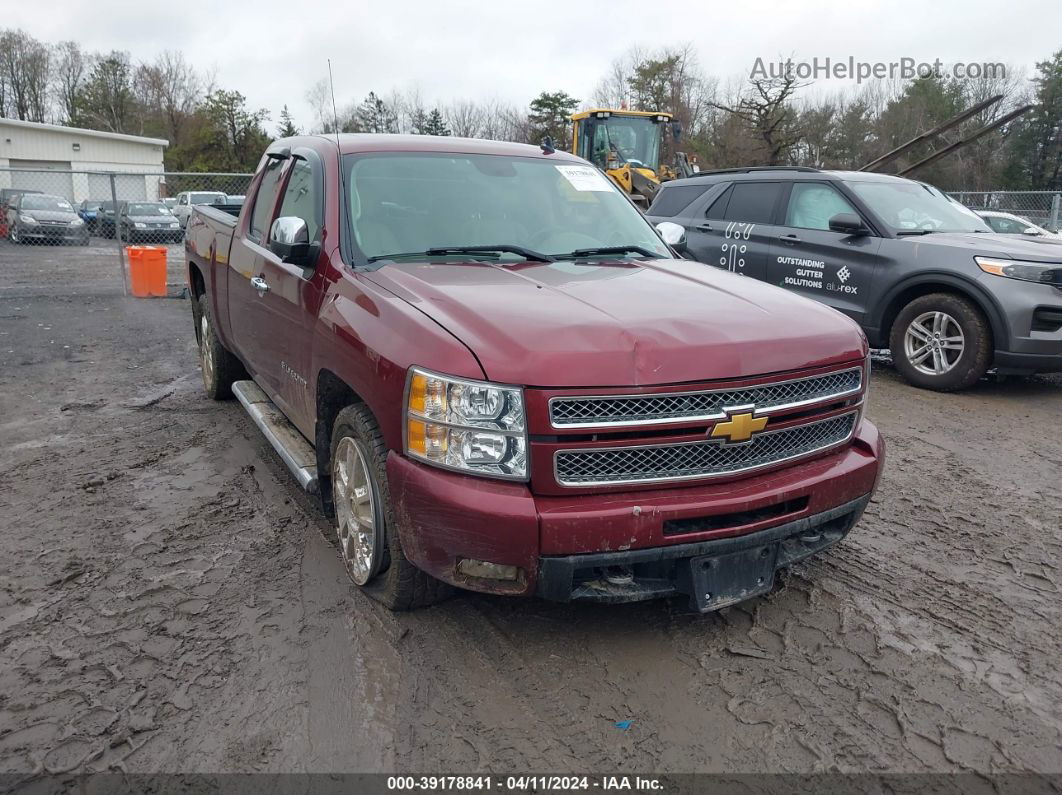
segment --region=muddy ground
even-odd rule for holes
[[[681,601],[619,606],[570,606],[466,594],[417,614],[391,615],[349,585],[318,509],[302,494],[237,403],[213,403],[202,397],[188,301],[121,298],[109,250],[18,249],[0,244],[0,772],[23,774],[115,768],[131,771],[741,771],[1062,771],[1062,613],[1060,557],[1062,538],[1062,378],[988,380],[963,395],[940,395],[908,388],[885,362],[875,366],[870,412],[890,444],[887,473],[867,515],[843,545],[793,569],[767,597],[714,614],[688,615]]]

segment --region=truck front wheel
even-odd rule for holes
[[[966,298],[946,293],[923,295],[913,300],[900,311],[893,324],[890,336],[891,353],[897,369],[909,383],[921,387],[941,391],[954,391],[970,387],[984,375],[990,365],[992,356],[992,336],[986,319],[979,309]]]
[[[196,325],[203,382],[207,395],[214,400],[223,400],[232,398],[231,386],[246,375],[239,360],[221,344],[214,330],[214,323],[206,294],[198,298],[198,312],[194,313]]]
[[[402,553],[386,476],[387,450],[374,417],[364,404],[355,404],[341,410],[334,423],[331,444],[331,480],[337,542],[345,568],[352,581],[370,596],[392,610],[403,611],[430,605],[449,594],[449,587],[413,566]]]

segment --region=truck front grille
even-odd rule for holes
[[[555,455],[554,465],[557,482],[565,486],[596,486],[704,479],[746,472],[820,452],[849,441],[855,428],[858,412],[854,411],[801,425],[762,433],[747,443],[727,445],[714,441],[557,451]]]
[[[629,396],[601,396],[555,397],[549,403],[551,422],[555,428],[581,428],[655,424],[678,421],[719,419],[725,416],[724,408],[755,404],[757,411],[761,412],[848,397],[860,391],[862,378],[862,368],[858,367],[816,376],[735,389]]]

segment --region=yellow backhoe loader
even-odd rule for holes
[[[648,208],[663,181],[691,175],[693,171],[686,156],[680,152],[676,152],[674,168],[661,164],[661,154],[665,128],[669,128],[674,142],[679,140],[681,129],[670,113],[606,109],[590,109],[572,115],[573,129],[572,152],[596,165],[623,190],[643,211]]]

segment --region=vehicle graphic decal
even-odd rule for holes
[[[726,266],[729,271],[736,272],[745,266],[745,260],[742,255],[746,254],[747,246],[741,241],[748,241],[754,228],[755,224],[732,222],[727,225],[724,236],[725,240],[735,240],[731,243],[724,242],[721,248],[722,257],[720,259],[720,266]]]

